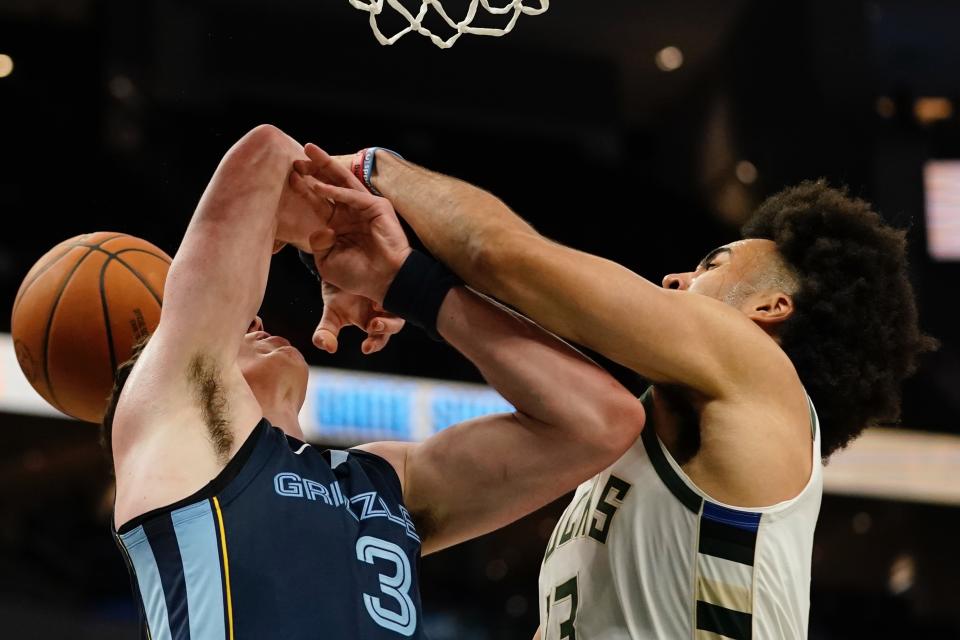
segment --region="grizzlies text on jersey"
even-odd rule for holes
[[[144,636],[156,640],[272,639],[277,640],[323,639],[327,640],[424,638],[419,591],[420,540],[403,502],[400,482],[392,466],[380,457],[361,451],[319,451],[277,429],[263,418],[225,469],[201,491],[174,504],[143,514],[122,526],[116,536],[131,575],[133,589],[140,602]]]

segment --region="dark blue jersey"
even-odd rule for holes
[[[392,466],[380,457],[361,451],[320,451],[283,433],[263,419],[219,476],[194,495],[169,506],[146,513],[123,525],[116,535],[141,606],[145,636],[157,640],[285,640],[318,639],[330,640],[424,638],[419,591],[420,540],[403,502],[400,482]]]

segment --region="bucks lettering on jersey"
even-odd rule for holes
[[[601,543],[605,543],[615,514],[631,487],[630,483],[611,474],[599,492],[600,483],[595,483],[589,493],[584,492],[567,508],[549,540],[544,562],[549,559],[553,551],[573,539],[588,536]]]
[[[545,552],[539,583],[542,640],[632,640],[691,638],[697,640],[768,638],[785,639],[806,638],[813,535],[822,495],[822,471],[819,430],[811,403],[813,471],[805,489],[792,500],[760,509],[741,509],[713,501],[688,478],[657,437],[650,417],[640,440],[613,465],[580,486],[556,526]],[[649,391],[644,397],[645,404],[653,398]]]

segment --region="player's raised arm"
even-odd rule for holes
[[[614,378],[565,343],[529,321],[453,282],[440,265],[421,254],[411,254],[389,202],[363,192],[315,184],[314,197],[318,203],[329,197],[338,203],[332,225],[343,240],[315,244],[321,276],[346,290],[381,303],[432,333],[437,333],[479,367],[486,380],[516,408],[516,413],[484,417],[450,427],[420,444],[377,443],[363,447],[389,460],[401,475],[405,503],[417,522],[425,554],[496,529],[563,495],[617,459],[637,438],[644,422],[643,406]]]
[[[155,338],[164,338],[171,333],[176,333],[176,352],[189,355],[200,348],[209,356],[225,361],[236,357],[240,341],[262,301],[271,257],[276,242],[304,243],[309,230],[306,226],[294,226],[295,216],[280,207],[293,161],[301,155],[296,142],[274,127],[263,125],[252,130],[237,142],[224,156],[203,194],[172,263],[166,284],[162,314]],[[313,227],[319,228],[319,218]]]
[[[225,154],[199,202],[171,266],[165,286],[164,301],[159,324],[122,395],[112,422],[114,451],[140,443],[144,430],[161,418],[168,421],[172,412],[187,411],[173,422],[189,429],[195,421],[193,413],[209,423],[240,421],[251,428],[261,414],[236,365],[239,346],[261,302],[265,290],[271,254],[283,241],[306,246],[309,234],[321,225],[316,213],[289,189],[287,178],[294,160],[303,155],[301,146],[277,129],[266,124],[250,131]]]
[[[409,223],[430,251],[472,286],[511,305],[552,332],[586,346],[634,370],[652,381],[685,385],[713,398],[729,397],[748,384],[767,384],[792,373],[784,355],[757,325],[740,312],[706,296],[692,296],[659,287],[619,264],[560,245],[543,237],[492,194],[456,179],[431,172],[379,150],[371,182]],[[341,163],[313,145],[306,146],[311,163],[297,163],[297,168],[323,177],[361,184]],[[757,314],[789,313],[789,308],[771,306]],[[748,358],[751,366],[741,366]]]

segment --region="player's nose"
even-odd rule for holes
[[[682,290],[688,290],[692,280],[692,275],[691,271],[686,273],[674,274],[669,274],[663,278],[662,287],[667,289]]]
[[[248,327],[247,333],[258,331],[264,331],[264,326],[262,320],[259,316],[255,316]]]

